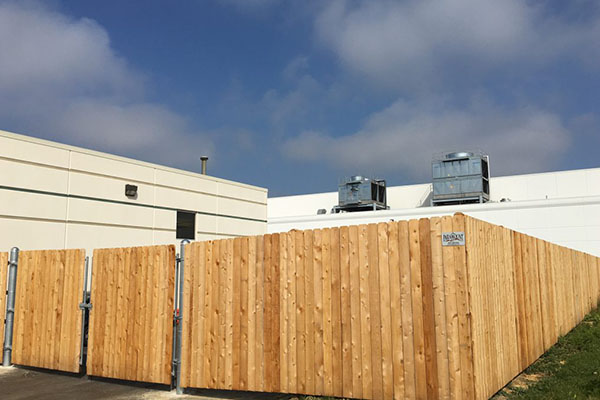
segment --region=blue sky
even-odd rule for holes
[[[476,149],[490,153],[492,176],[600,166],[600,3],[591,0],[557,1],[486,0],[356,1],[200,0],[176,1],[0,1],[0,129],[2,129],[195,171],[200,169],[199,155],[209,154],[209,174],[269,188],[271,196],[336,190],[340,177],[361,174],[386,178],[391,185],[428,182],[432,153],[462,149]]]

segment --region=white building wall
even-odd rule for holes
[[[490,181],[490,200],[497,203],[502,199],[518,201],[569,198],[591,196],[600,196],[600,168],[587,169],[498,177],[492,177]],[[268,198],[268,219],[284,217],[316,215],[318,209],[326,209],[329,213],[334,205],[338,205],[338,196],[336,191],[324,193]],[[389,209],[404,209],[430,206],[431,184],[419,184],[413,185],[387,187],[387,197]]]
[[[329,227],[414,219],[448,215],[458,212],[540,238],[561,245],[600,256],[600,195],[591,197],[578,197],[567,199],[533,200],[529,201],[434,207],[398,210],[373,211],[269,219],[268,233],[284,232],[294,229],[313,229]]]
[[[316,210],[320,208],[330,209],[337,204],[337,192],[274,198],[268,199],[268,233],[283,232],[293,229],[308,229],[408,219],[447,215],[459,212],[565,246],[600,256],[600,168],[491,178],[491,202],[483,204],[429,207],[430,185],[413,185],[388,188],[388,203],[392,209],[385,211],[377,211],[316,215]],[[505,202],[498,202],[502,199],[511,199]]]
[[[176,220],[177,210],[196,212],[196,240],[262,234],[266,232],[266,189],[157,165],[0,131],[0,252],[15,246],[26,249],[85,248],[89,250],[94,248],[176,243]],[[125,196],[125,184],[138,185],[138,195],[133,200]]]

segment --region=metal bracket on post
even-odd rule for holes
[[[183,389],[181,386],[181,360],[182,338],[182,328],[183,306],[183,293],[184,275],[185,245],[191,242],[187,239],[181,241],[180,248],[180,256],[178,264],[178,270],[176,274],[176,281],[178,282],[176,286],[177,292],[176,301],[177,299],[177,304],[174,316],[174,328],[176,332],[174,346],[175,347],[174,360],[176,374],[175,378],[176,384],[176,394],[183,394]]]
[[[86,344],[86,333],[85,329],[87,320],[90,313],[85,310],[92,310],[91,296],[88,297],[87,293],[88,279],[88,274],[89,258],[87,255],[85,258],[84,271],[84,281],[82,293],[82,303],[79,304],[79,309],[82,310],[81,338],[80,349],[80,354],[79,365],[83,367],[84,359],[84,352]]]
[[[17,247],[13,247],[10,253],[8,279],[7,302],[6,308],[5,327],[3,349],[3,366],[7,367],[11,365],[14,317],[15,305],[15,298],[18,262],[19,250]]]

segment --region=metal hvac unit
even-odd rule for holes
[[[388,209],[386,195],[386,182],[382,179],[372,179],[361,176],[353,176],[343,180],[338,187],[338,205],[333,207],[332,213],[377,210],[383,210]]]
[[[489,201],[490,196],[489,179],[489,157],[483,153],[465,152],[453,152],[434,157],[432,164],[433,186],[433,193],[431,203],[432,206],[461,204],[478,203],[483,203]]]

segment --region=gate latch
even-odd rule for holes
[[[92,309],[92,304],[90,303],[80,303],[79,305],[79,309],[83,310],[86,309]]]

